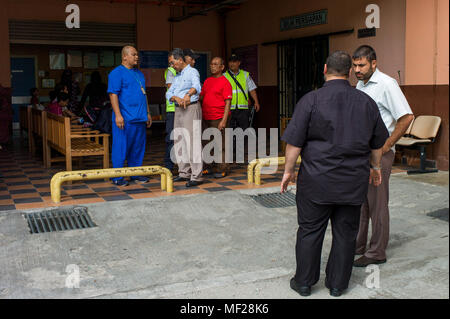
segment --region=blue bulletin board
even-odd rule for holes
[[[144,68],[144,69],[148,68],[157,69],[164,69],[168,67],[168,51],[139,51],[140,61],[140,68]]]
[[[168,66],[168,51],[139,51],[140,61],[140,69],[166,69]],[[196,61],[195,68],[199,71],[201,84],[202,82],[203,84],[208,75],[209,62],[208,59],[208,53],[198,53],[200,57]]]

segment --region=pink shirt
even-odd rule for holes
[[[62,108],[58,103],[58,102],[55,101],[51,103],[48,108],[49,112],[58,115],[63,115]]]

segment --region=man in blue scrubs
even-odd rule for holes
[[[145,76],[137,69],[138,59],[138,52],[134,47],[126,46],[122,49],[122,64],[110,72],[108,79],[108,91],[113,109],[112,120],[112,160],[113,168],[122,168],[126,159],[129,167],[138,167],[142,165],[145,152],[146,138],[146,128],[150,127],[152,123],[151,117],[148,106],[145,88]],[[127,186],[128,182],[122,177],[112,179],[114,184],[120,186]],[[130,180],[141,183],[145,183],[149,181],[148,177],[140,176],[133,176]]]

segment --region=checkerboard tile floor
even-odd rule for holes
[[[206,176],[203,184],[196,187],[185,188],[185,182],[174,183],[174,193],[161,192],[159,176],[151,177],[150,183],[142,184],[131,183],[126,187],[119,187],[114,185],[108,180],[92,180],[81,182],[74,182],[70,185],[63,185],[61,192],[61,203],[55,204],[51,201],[50,186],[50,180],[54,174],[65,169],[64,163],[53,163],[51,169],[47,169],[43,166],[42,154],[31,155],[28,151],[28,141],[16,132],[12,144],[0,151],[0,210],[18,210],[49,207],[53,206],[72,205],[121,200],[128,200],[161,196],[168,196],[214,192],[238,189],[247,189],[279,186],[283,173],[283,166],[279,167],[276,173],[263,175],[261,186],[247,184],[247,168],[245,164],[230,164],[230,174],[224,178],[218,179]],[[149,136],[143,165],[163,165],[165,146],[163,136]],[[74,159],[73,170],[86,169],[93,169],[102,167],[102,157],[88,157],[80,161]],[[394,167],[392,173],[404,172],[406,167]]]
[[[171,196],[185,194],[194,194],[239,189],[260,188],[278,186],[282,177],[282,166],[275,174],[264,175],[262,179],[263,186],[247,185],[247,167],[243,164],[230,164],[230,174],[224,178],[218,179],[206,176],[203,184],[196,187],[185,188],[185,182],[174,183],[174,193],[161,192],[159,176],[151,177],[150,183],[142,184],[131,183],[126,187],[117,187],[107,180],[93,180],[81,182],[74,182],[70,185],[63,185],[61,192],[61,204],[55,204],[51,201],[50,186],[50,180],[54,174],[65,169],[63,163],[53,163],[51,169],[47,169],[43,166],[42,154],[37,153],[35,157],[28,152],[27,139],[15,136],[12,145],[0,150],[0,210],[18,210],[49,207],[54,206],[83,204],[109,201],[126,200],[163,196]],[[149,137],[143,165],[163,165],[163,160],[165,147],[163,138],[158,136],[153,138]],[[73,170],[86,169],[93,169],[102,167],[102,157],[89,157],[79,161],[74,159]]]

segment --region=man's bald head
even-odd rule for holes
[[[124,46],[122,49],[122,57],[123,57],[130,54],[130,51],[135,50],[137,50],[132,46]]]
[[[138,54],[137,49],[132,46],[124,46],[122,49],[122,64],[128,68],[133,68],[137,66],[138,62]]]

